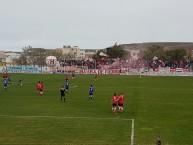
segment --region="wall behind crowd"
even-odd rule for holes
[[[193,72],[190,72],[189,69],[177,68],[178,69],[167,68],[149,69],[142,68],[140,69],[127,69],[129,68],[110,69],[104,68],[106,69],[82,69],[74,66],[60,67],[42,67],[24,66],[0,66],[0,73],[8,72],[9,73],[71,73],[72,71],[76,73],[77,74],[112,74],[131,75],[143,75],[162,76],[193,76]]]

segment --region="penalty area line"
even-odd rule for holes
[[[26,115],[0,115],[0,117],[11,117],[26,118],[54,118],[69,119],[92,119],[107,120],[134,120],[132,119],[125,119],[123,118],[124,119],[118,118],[102,118],[98,117],[100,118],[94,117],[75,117],[71,116],[73,117],[58,116],[40,116]]]

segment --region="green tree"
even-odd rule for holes
[[[21,54],[21,55],[17,62],[20,65],[31,65],[36,66],[34,65],[42,66],[46,65],[46,61],[47,53],[46,49],[42,48],[33,48],[30,46],[28,47],[26,47],[22,49],[24,51]]]
[[[172,61],[179,61],[184,60],[184,58],[186,55],[186,50],[181,48],[177,48],[177,49],[172,50],[171,57]]]
[[[165,55],[165,52],[163,47],[157,45],[153,45],[153,46],[147,48],[147,50],[146,50],[142,53],[140,54],[142,54],[142,58],[145,60],[147,60],[151,61],[155,56],[159,59],[164,59]]]
[[[115,44],[113,47],[108,49],[107,54],[109,57],[113,59],[116,58],[124,59],[128,56],[128,52],[123,49],[120,45]]]
[[[107,55],[105,50],[100,50],[95,53],[97,54],[95,54],[91,57],[95,60],[99,60],[103,57],[105,57],[100,55],[102,53],[106,55]]]
[[[27,61],[27,56],[24,55],[26,54],[21,53],[20,57],[16,60],[17,65],[27,65],[28,64]]]
[[[60,63],[62,60],[65,60],[65,55],[64,55],[62,50],[60,49],[55,49],[48,52],[48,54],[52,56],[55,56]]]
[[[163,61],[173,62],[172,61],[172,50],[166,50],[165,53]]]

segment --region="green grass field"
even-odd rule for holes
[[[136,76],[101,75],[96,82],[93,75],[76,75],[76,79],[69,78],[70,86],[70,91],[67,95],[67,102],[60,102],[60,88],[65,82],[65,75],[55,74],[11,74],[12,84],[7,91],[3,89],[3,82],[0,91],[0,145],[89,145],[131,145],[133,140],[134,145],[154,145],[158,134],[161,138],[162,144],[167,145],[193,145],[193,140],[192,136],[193,132],[193,77],[162,77]],[[111,97],[115,93],[123,92],[125,96],[125,103],[123,113],[111,114]],[[38,95],[36,91],[36,82],[43,81],[45,87],[43,96]],[[88,100],[88,90],[91,83],[94,87],[95,91],[93,100]],[[23,86],[18,86],[18,79],[23,77]],[[134,140],[131,139],[134,134]],[[134,122],[132,123],[132,118]]]

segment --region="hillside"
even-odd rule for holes
[[[121,44],[122,47],[126,50],[141,50],[146,49],[151,46],[154,45],[162,46],[165,49],[170,49],[181,48],[193,50],[193,42],[151,42],[147,43],[139,43],[125,44]]]

